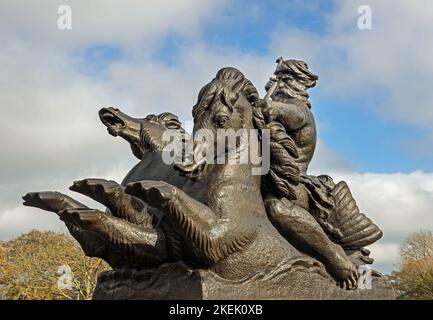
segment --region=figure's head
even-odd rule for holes
[[[284,60],[280,57],[277,61],[277,66],[275,72],[274,71],[275,76],[269,80],[265,87],[266,91],[270,89],[275,81],[279,81],[278,85],[272,96],[272,100],[284,101],[285,98],[294,98],[304,102],[310,107],[311,106],[308,100],[309,96],[307,90],[315,86],[318,79],[318,76],[314,74],[308,69],[308,65],[303,61],[299,60]]]
[[[195,137],[202,132],[206,130],[212,134],[213,142],[194,139],[193,148],[194,162],[187,164],[183,163],[176,166],[181,174],[194,178],[198,178],[204,172],[207,165],[206,159],[200,156],[203,150],[209,150],[206,144],[213,143],[214,158],[218,156],[217,152],[219,143],[227,144],[222,141],[218,141],[218,129],[238,131],[240,129],[249,129],[254,128],[253,119],[253,104],[259,97],[256,89],[249,80],[245,78],[241,72],[234,68],[228,67],[220,70],[212,81],[203,87],[199,93],[197,102],[192,111],[194,121],[193,136]],[[201,159],[198,163],[195,159]]]
[[[114,136],[120,136],[129,142],[132,150],[135,156],[140,159],[148,152],[152,152],[161,151],[165,145],[163,139],[163,135],[166,129],[173,129],[180,130],[184,133],[185,132],[181,126],[177,116],[171,113],[167,112],[157,115],[151,114],[142,119],[130,117],[116,108],[102,108],[99,112],[99,116],[103,124],[106,126],[109,133]]]

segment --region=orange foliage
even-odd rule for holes
[[[395,287],[399,293],[401,298],[406,299],[433,299],[433,236],[432,232],[421,231],[413,234],[407,239],[400,249],[401,261],[400,270],[392,273],[392,277]]]
[[[107,264],[99,259],[86,257],[76,241],[71,236],[50,232],[42,232],[34,230],[15,239],[4,243],[0,248],[0,298],[7,299],[90,299],[95,286],[97,277],[100,272],[109,268]]]

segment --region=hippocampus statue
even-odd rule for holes
[[[394,294],[386,279],[377,272],[371,272],[372,290],[361,290],[359,267],[373,262],[366,247],[381,238],[383,232],[360,211],[346,183],[335,183],[330,176],[311,176],[306,173],[313,156],[317,138],[316,127],[307,90],[316,84],[317,76],[310,72],[305,62],[279,58],[275,73],[266,86],[267,94],[262,100],[254,86],[237,68],[220,69],[215,78],[201,89],[193,109],[194,128],[190,138],[175,115],[167,112],[157,115],[149,115],[142,119],[133,118],[114,108],[102,108],[98,116],[111,135],[123,137],[130,144],[133,155],[140,160],[130,171],[121,183],[100,179],[86,179],[74,182],[70,189],[83,194],[101,203],[108,209],[104,212],[93,209],[64,194],[50,191],[29,193],[23,197],[25,205],[37,207],[56,213],[81,245],[86,255],[105,259],[113,269],[100,275],[94,298],[147,299],[194,298],[281,298],[342,298],[393,298]],[[243,159],[243,151],[251,149],[250,140],[265,144],[268,136],[270,169],[261,176],[253,173],[258,164],[250,159]],[[218,133],[222,131],[245,131],[248,139],[230,146]],[[170,163],[164,160],[168,145],[182,144],[182,152],[179,159]],[[205,139],[194,139],[203,130],[211,134]],[[176,132],[175,141],[166,139],[165,134],[170,131]],[[222,156],[236,161],[213,161]],[[186,145],[190,146],[191,159],[187,157]]]

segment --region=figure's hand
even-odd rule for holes
[[[262,112],[267,122],[275,121],[279,121],[282,115],[284,115],[284,107],[280,102],[276,101],[271,101],[263,99],[259,99],[261,100],[256,101],[254,105],[257,107],[262,109]]]
[[[281,122],[283,119],[286,113],[286,106],[279,102],[272,102],[266,104],[262,111],[265,116],[268,120],[269,122],[272,121],[277,121]]]
[[[177,188],[165,182],[161,181],[144,180],[144,181],[130,183],[125,187],[125,192],[129,194],[137,197],[141,199],[147,203],[147,204],[156,208],[160,208],[166,206],[170,200],[172,200],[177,191]]]

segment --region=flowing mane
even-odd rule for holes
[[[260,108],[255,107],[253,111],[255,124],[257,128],[261,130],[266,129],[270,130],[270,168],[268,174],[263,177],[263,184],[268,190],[272,190],[275,194],[281,197],[285,197],[290,200],[297,199],[296,193],[294,187],[300,183],[300,170],[298,164],[294,161],[299,156],[294,141],[287,133],[283,125],[278,122],[274,121],[267,123]]]
[[[201,89],[199,93],[197,102],[193,109],[192,114],[195,119],[199,119],[205,111],[216,99],[221,97],[227,107],[232,111],[234,103],[238,100],[239,94],[243,94],[250,103],[253,103],[259,99],[259,96],[257,90],[251,82],[247,79],[244,76],[237,68],[227,67],[219,70],[215,78]]]
[[[296,146],[292,138],[287,134],[285,129],[280,123],[275,121],[267,122],[264,117],[261,108],[253,107],[253,118],[255,127],[261,131],[265,129],[270,130],[270,170],[263,178],[263,183],[268,189],[273,191],[276,195],[290,199],[296,199],[296,194],[293,188],[300,182],[300,170],[295,160],[298,156]],[[196,104],[193,108],[192,114],[195,119],[199,119],[208,107],[213,104],[214,100],[220,97],[228,107],[232,110],[232,106],[236,101],[240,94],[244,95],[246,99],[254,105],[260,98],[257,90],[251,82],[237,68],[228,67],[220,70],[214,79],[200,90]]]

